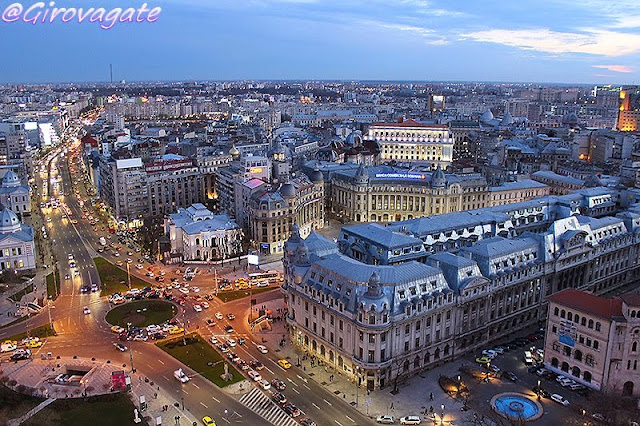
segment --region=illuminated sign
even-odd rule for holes
[[[263,168],[259,167],[254,167],[249,169],[249,172],[253,174],[254,173],[261,173],[263,170]]]
[[[558,337],[559,342],[564,344],[568,346],[575,347],[575,342],[577,338],[577,328],[575,323],[566,320],[562,320],[560,324],[559,335],[559,339]]]
[[[377,173],[374,177],[381,179],[404,179],[423,180],[427,177],[423,174],[411,173]]]

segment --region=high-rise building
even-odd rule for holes
[[[640,128],[640,86],[630,86],[620,91],[620,111],[619,111],[617,127],[620,131],[638,131]]]

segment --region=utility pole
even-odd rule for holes
[[[219,285],[217,275],[217,268],[216,270],[214,265],[214,273],[215,291],[215,295],[218,296],[219,289]]]
[[[130,344],[129,347],[129,351],[131,367],[131,372],[133,373],[137,372],[136,371],[134,367],[134,363],[132,349]]]
[[[186,309],[183,305],[183,346],[186,346],[186,330],[187,326],[186,319]]]
[[[130,265],[127,261],[127,267],[128,281],[128,285],[130,291],[131,289],[131,282],[130,269]]]

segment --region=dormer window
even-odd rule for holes
[[[416,287],[410,287],[410,290],[409,288],[411,295],[415,296],[417,293],[416,291]]]
[[[398,294],[399,294],[399,298],[401,299],[405,299],[406,297],[405,291],[404,290],[400,290]]]

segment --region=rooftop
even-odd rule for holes
[[[607,298],[596,296],[590,293],[574,289],[566,289],[548,297],[548,301],[595,316],[606,319],[611,319],[616,316],[622,316],[622,299],[618,298]]]

